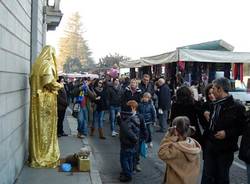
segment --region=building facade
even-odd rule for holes
[[[60,23],[55,20],[51,26],[48,22],[53,16],[61,19],[62,15],[59,9],[59,1],[56,1],[52,8],[52,13],[56,7],[54,5],[58,5],[57,15],[47,16],[48,13],[47,6],[48,1],[40,0],[0,0],[0,172],[1,184],[7,184],[14,183],[20,172],[28,156],[28,136],[29,114],[30,89],[29,82],[29,76],[32,64],[44,45],[45,44],[47,28],[53,28]]]

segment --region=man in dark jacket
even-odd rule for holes
[[[171,106],[171,99],[170,90],[168,86],[163,78],[160,78],[158,81],[159,89],[156,93],[158,97],[158,109],[159,119],[160,129],[156,131],[159,132],[166,132],[167,128],[168,111],[170,110]]]
[[[65,136],[67,136],[68,135],[64,133],[63,128],[63,123],[64,119],[67,106],[68,105],[67,100],[67,96],[65,88],[63,88],[58,91],[57,102],[58,120],[57,127],[57,131],[58,137]],[[64,84],[64,78],[60,76],[59,77],[58,83],[59,81],[63,86]]]
[[[245,126],[245,107],[240,103],[235,101],[232,96],[228,93],[230,89],[230,81],[225,78],[219,78],[213,81],[213,93],[216,99],[213,103],[213,109],[210,114],[209,127],[208,133],[205,139],[204,148],[204,167],[203,171],[202,184],[229,184],[229,170],[231,166],[234,159],[234,152],[238,150],[238,146],[237,144],[239,135],[241,135],[242,131]]]
[[[247,167],[247,171],[248,183],[250,183],[250,110],[246,112],[246,127],[244,128],[244,132],[242,137],[241,142],[239,154],[239,158],[245,162]]]
[[[143,79],[139,85],[139,89],[140,88],[142,92],[140,93],[145,94],[143,93],[148,92],[150,93],[152,97],[154,97],[155,89],[154,91],[154,86],[153,82],[150,81],[150,76],[148,74],[144,74],[143,77]]]
[[[112,134],[111,134],[113,137],[117,135],[118,134],[115,130],[115,117],[121,110],[121,101],[123,93],[123,91],[119,83],[119,79],[117,77],[115,80],[114,78],[112,85],[107,88],[107,95],[108,107],[110,112],[111,130]]]

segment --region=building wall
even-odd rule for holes
[[[8,184],[13,183],[19,174],[27,157],[28,151],[28,133],[29,111],[29,95],[30,91],[29,82],[29,76],[31,69],[31,52],[36,56],[40,51],[43,44],[42,40],[43,36],[43,31],[42,27],[43,19],[43,15],[42,0],[38,0],[38,23],[37,30],[31,30],[32,0],[0,0],[0,179],[0,184]],[[31,42],[32,32],[37,32],[37,37],[34,37],[37,47],[36,52],[32,51],[31,46]]]

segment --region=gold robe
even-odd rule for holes
[[[56,168],[59,164],[60,153],[59,148],[57,134],[57,92],[62,86],[60,83],[56,82],[58,78],[56,65],[55,52],[54,48],[49,46],[45,46],[33,65],[31,74],[30,78],[31,92],[30,110],[29,131],[29,163],[31,167],[39,168],[43,167]]]

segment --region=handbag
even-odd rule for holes
[[[146,143],[145,142],[144,140],[141,144],[140,151],[140,155],[144,158],[146,158],[148,153],[148,147]]]
[[[80,111],[80,104],[78,103],[74,103],[72,112],[72,116],[75,118],[78,118],[78,115]]]

